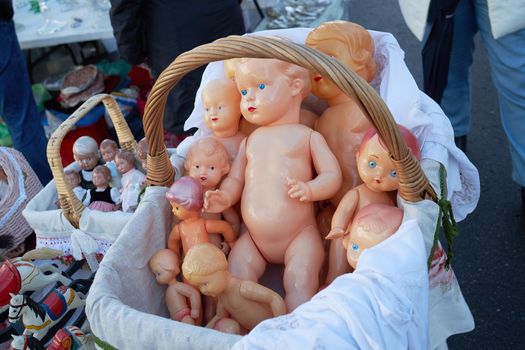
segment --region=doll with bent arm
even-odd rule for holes
[[[319,286],[318,276],[324,257],[324,253],[314,214],[314,201],[324,200],[332,197],[341,186],[341,173],[338,163],[322,135],[299,123],[299,113],[302,100],[310,93],[309,71],[298,66],[274,59],[241,59],[236,69],[235,78],[238,89],[241,93],[241,110],[244,117],[252,123],[259,125],[241,144],[229,174],[222,182],[219,190],[206,192],[205,201],[207,211],[218,213],[234,205],[240,200],[243,220],[247,228],[248,234],[241,235],[229,256],[230,270],[235,277],[256,282],[264,272],[268,263],[285,264],[283,284],[286,293],[285,301],[289,311],[313,297]]]

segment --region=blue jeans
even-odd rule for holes
[[[13,141],[13,147],[22,153],[43,184],[47,184],[53,177],[47,161],[46,152],[47,142],[33,96],[25,59],[18,42],[15,31],[13,21],[7,22],[0,19],[0,37],[2,41],[0,52],[0,115],[5,122]]]
[[[456,10],[453,43],[447,85],[441,102],[441,106],[451,122],[456,136],[466,135],[470,130],[471,100],[471,89],[470,69],[473,60],[474,42],[474,37],[478,30],[484,43],[490,66],[492,79],[498,93],[500,116],[503,127],[509,141],[513,168],[512,172],[513,180],[522,186],[525,186],[525,29],[507,35],[496,40],[492,36],[488,14],[487,0],[461,0]]]

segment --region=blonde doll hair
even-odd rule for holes
[[[81,136],[74,142],[73,147],[73,153],[76,160],[76,156],[91,156],[100,157],[98,145],[95,139],[89,136]]]
[[[218,271],[228,270],[228,264],[224,253],[214,245],[210,243],[201,243],[191,247],[184,258],[182,266],[182,271],[185,278],[191,279],[191,276],[208,276]]]
[[[100,149],[105,149],[107,147],[111,147],[115,149],[118,149],[118,145],[117,144],[114,140],[109,139],[105,139],[101,142],[100,147]]]

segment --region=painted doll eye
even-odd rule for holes
[[[211,170],[214,170],[216,168],[213,166],[211,166]]]
[[[198,169],[201,167],[199,165],[195,165],[195,168]]]
[[[397,178],[397,171],[396,170],[392,170],[390,173],[390,176],[395,178],[396,176]]]
[[[368,162],[368,164],[369,168],[375,168],[377,165],[376,161],[372,160]]]
[[[247,94],[247,90],[246,89],[242,89],[240,90],[241,94],[241,95],[246,96]]]
[[[354,243],[352,243],[351,248],[353,251],[359,251],[360,248],[358,244]]]
[[[218,110],[221,110],[222,108],[222,106],[220,106],[219,105]]]
[[[260,90],[263,90],[265,88],[265,84],[264,83],[260,83],[258,86]]]

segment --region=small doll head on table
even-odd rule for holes
[[[204,191],[216,189],[222,179],[230,170],[230,165],[228,152],[220,142],[213,138],[202,138],[193,143],[188,152],[184,165],[186,170],[191,177],[199,181]]]
[[[393,206],[381,204],[371,204],[360,209],[354,218],[351,226],[350,233],[344,236],[342,242],[347,251],[347,259],[350,265],[355,269],[359,259],[363,251],[380,243],[395,233],[401,224],[403,213],[401,209]]]
[[[101,142],[100,147],[100,152],[102,157],[106,163],[113,161],[118,151],[118,146],[116,142],[110,139],[105,139]]]
[[[87,136],[81,136],[74,142],[73,147],[73,154],[74,158],[77,162],[82,170],[91,171],[95,166],[99,164],[100,156],[98,145],[95,139],[91,137]]]
[[[166,193],[166,196],[172,207],[172,212],[179,220],[183,221],[190,218],[199,217],[203,206],[203,192],[202,187],[199,181],[189,176],[184,176],[173,184]]]
[[[356,153],[357,167],[359,175],[364,184],[371,190],[377,192],[381,191],[386,192],[397,190],[399,186],[397,175],[397,171],[388,151],[385,145],[377,133],[375,129],[370,129],[364,135],[360,145],[359,149]],[[416,158],[420,159],[420,152],[418,143],[416,138],[412,132],[402,125],[398,125],[399,130],[409,149]]]
[[[241,97],[234,82],[229,79],[218,79],[207,82],[202,91],[202,99],[205,123],[215,136],[220,137],[228,137],[236,135],[239,130],[239,122],[241,117],[240,106],[240,101]]]

